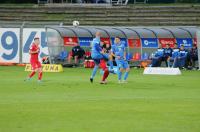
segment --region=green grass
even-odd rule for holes
[[[96,76],[94,84],[90,84],[88,79],[92,69],[75,68],[71,69],[65,68],[63,73],[44,73],[44,79],[42,84],[37,84],[37,76],[31,82],[24,82],[23,80],[29,72],[25,72],[23,67],[1,67],[0,68],[0,132],[85,132],[169,132],[200,132],[200,71],[181,71],[184,73],[179,76],[174,76],[142,75],[142,70],[132,69],[129,78],[129,84],[117,84],[117,75],[111,75],[108,80],[110,82],[106,85],[99,85],[100,73]]]
[[[28,8],[37,6],[37,4],[27,3],[23,3],[19,4],[21,3],[16,4],[12,3],[0,3],[0,7],[4,7],[17,8]]]

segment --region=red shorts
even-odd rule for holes
[[[42,67],[41,63],[37,60],[38,61],[30,61],[31,67],[32,65],[32,70],[35,70]]]

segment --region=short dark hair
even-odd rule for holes
[[[35,42],[35,40],[39,40],[39,37],[35,37],[34,40]]]
[[[114,37],[120,39],[122,39],[118,36]]]

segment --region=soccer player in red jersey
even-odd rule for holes
[[[39,38],[34,38],[34,41],[31,46],[29,50],[30,58],[30,63],[32,68],[32,72],[31,72],[26,80],[29,80],[36,74],[34,73],[38,72],[38,82],[41,82],[42,76],[42,67],[40,62],[39,61],[38,57],[40,50],[39,46],[40,42]]]

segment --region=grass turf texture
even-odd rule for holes
[[[184,73],[179,76],[162,76],[142,75],[142,70],[132,70],[129,77],[129,84],[118,84],[116,75],[112,75],[108,78],[109,82],[107,85],[99,85],[100,75],[98,74],[95,79],[94,84],[90,84],[89,79],[91,69],[76,68],[70,69],[64,69],[64,73],[44,73],[44,79],[42,84],[38,84],[35,76],[31,82],[25,82],[23,81],[29,72],[24,72],[24,67],[0,67],[0,132],[7,132],[75,132],[148,132],[200,132],[200,71],[181,71]]]

